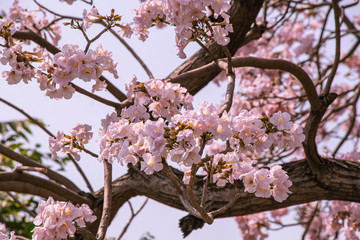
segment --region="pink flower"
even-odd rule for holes
[[[96,216],[92,216],[92,211],[86,204],[82,204],[81,207],[75,206],[71,203],[60,201],[54,201],[51,197],[46,201],[41,201],[37,210],[38,214],[34,220],[34,224],[37,226],[33,230],[33,239],[38,240],[62,239],[66,239],[70,235],[74,234],[76,230],[75,224],[75,220],[80,227],[85,227],[85,222],[92,222],[96,220]]]
[[[118,31],[119,36],[124,37],[130,38],[133,32],[130,26],[132,24],[130,23],[123,23],[120,25],[120,29]]]
[[[89,12],[85,9],[83,11],[83,25],[82,27],[84,31],[92,26],[92,23],[97,20],[98,17],[97,10],[94,6],[92,6]]]
[[[256,190],[257,192],[257,183],[256,183],[254,178],[256,170],[254,169],[252,170],[242,175],[241,174],[241,179],[243,182],[245,188],[244,190],[245,192],[254,193]]]
[[[288,195],[292,191],[289,191],[289,187],[293,184],[292,183],[289,179],[288,175],[285,172],[279,165],[276,165],[271,167],[270,171],[270,175],[272,176],[274,180],[272,184],[273,184],[273,189],[272,194],[275,200],[279,202],[281,202],[287,199]]]
[[[255,196],[260,197],[268,198],[271,196],[270,185],[272,183],[273,179],[270,175],[270,171],[266,169],[261,169],[254,173],[254,180],[257,184],[255,195]]]
[[[158,96],[158,97],[163,95],[165,90],[165,86],[163,82],[164,81],[158,80],[152,80],[145,82],[145,84],[144,85],[148,93],[151,97],[155,97]]]
[[[289,130],[293,127],[293,123],[291,122],[290,121],[290,116],[288,113],[284,112],[285,113],[279,112],[278,112],[274,114],[273,115],[270,119],[270,123],[271,123],[276,126],[278,130]]]
[[[220,26],[213,26],[213,37],[216,42],[220,45],[226,46],[230,41],[230,39],[231,38],[227,37],[228,33],[225,29]]]
[[[61,2],[65,2],[70,5],[77,0],[58,0]]]
[[[59,131],[57,134],[56,138],[52,137],[49,137],[49,148],[52,154],[52,160],[56,159],[57,157],[57,152],[61,150],[64,145],[65,141],[64,137],[64,133]]]
[[[2,76],[10,85],[19,83],[21,81],[22,77],[22,72],[16,69],[12,69],[11,71],[4,71],[2,74]]]
[[[149,119],[150,117],[149,113],[147,111],[146,107],[145,107],[142,105],[133,105],[131,106],[122,112],[124,113],[120,114],[124,117],[127,117],[133,122],[145,121]]]
[[[161,157],[157,157],[153,156],[149,153],[145,153],[142,157],[143,157],[144,161],[141,162],[141,170],[143,170],[147,175],[153,174],[154,171],[160,171],[163,167],[162,163],[161,162]]]
[[[71,134],[75,136],[77,140],[84,144],[88,143],[91,139],[93,135],[92,131],[91,133],[90,131],[92,127],[90,125],[84,124],[78,124],[72,129]]]

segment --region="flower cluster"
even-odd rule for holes
[[[194,164],[199,164],[207,174],[211,176],[211,181],[222,187],[228,182],[233,183],[236,178],[244,181],[245,191],[252,193],[259,197],[268,197],[273,196],[276,201],[281,202],[288,197],[291,182],[280,166],[274,166],[269,169],[258,169],[253,166],[255,162],[248,157],[247,153],[261,152],[272,146],[295,148],[299,146],[304,139],[301,127],[291,122],[289,114],[280,112],[276,113],[270,118],[258,118],[244,109],[238,116],[233,117],[225,113],[221,117],[217,114],[218,110],[214,105],[205,102],[199,103],[198,112],[192,110],[192,97],[186,91],[177,84],[166,83],[161,80],[151,80],[145,83],[137,82],[135,76],[127,86],[127,96],[132,105],[124,107],[119,117],[114,113],[102,121],[102,128],[99,132],[100,140],[100,148],[99,161],[106,159],[111,163],[117,161],[122,164],[140,164],[140,168],[147,174],[151,174],[162,169],[164,160],[168,159],[178,164],[181,168],[186,169]],[[78,152],[82,149],[83,144],[87,143],[92,136],[89,125],[77,125],[68,137],[59,131],[56,138],[49,138],[50,149],[55,159],[57,151],[74,154],[75,159],[79,160]],[[231,152],[209,155],[202,160],[202,151],[206,145],[209,145],[215,141],[229,141]],[[189,175],[184,174],[184,183],[188,182]]]
[[[270,228],[270,225],[268,217],[267,219],[266,213],[257,213],[259,214],[255,214],[244,216],[240,216],[235,218],[235,220],[237,224],[241,234],[244,240],[262,240],[268,237],[268,234],[263,231]]]
[[[65,134],[60,131],[58,132],[56,138],[52,137],[49,137],[49,148],[52,154],[52,159],[56,159],[58,150],[64,153],[69,153],[73,155],[76,160],[80,160],[80,156],[77,153],[83,149],[83,145],[88,143],[91,139],[93,135],[91,131],[92,126],[85,124],[77,124],[72,130],[70,136]]]
[[[100,137],[100,161],[106,159],[110,162],[118,161],[122,164],[140,164],[141,170],[148,174],[159,171],[163,168],[163,160],[168,159],[178,164],[181,169],[187,169],[194,164],[200,164],[207,174],[211,175],[211,181],[222,187],[228,182],[233,183],[235,179],[243,180],[246,190],[260,197],[268,197],[273,196],[275,200],[281,202],[287,198],[291,182],[280,166],[274,166],[269,169],[257,169],[253,166],[255,162],[246,155],[255,152],[263,152],[272,145],[284,148],[297,148],[304,139],[301,127],[291,122],[289,114],[279,112],[270,117],[259,118],[244,109],[236,118],[224,113],[221,117],[216,113],[220,110],[210,103],[203,102],[198,105],[198,112],[192,110],[192,98],[185,90],[176,84],[166,83],[160,80],[153,80],[143,83],[137,82],[135,76],[127,87],[129,101],[132,105],[124,107],[119,117],[114,113],[102,121],[102,128],[99,133]],[[202,152],[205,146],[209,146],[215,141],[230,141],[230,152],[207,156],[202,160]],[[189,174],[184,174],[184,183],[188,182]]]
[[[149,111],[154,119],[161,117],[169,120],[174,114],[179,114],[182,107],[186,109],[193,109],[192,103],[193,97],[188,93],[186,89],[180,86],[180,84],[175,84],[167,83],[161,80],[152,79],[144,83],[137,82],[135,75],[129,84],[126,85],[127,94],[128,100],[134,103],[133,105],[123,110],[121,116],[128,119],[133,122],[143,121],[150,118]]]
[[[118,36],[130,38],[133,32],[131,27],[131,23],[127,23],[127,22],[120,23],[121,18],[122,17],[114,13],[114,9],[112,9],[110,16],[103,16],[99,15],[97,8],[93,5],[88,12],[85,8],[83,11],[82,25],[82,29],[85,31],[91,27],[93,22],[98,22],[106,20],[107,25],[111,27],[119,27],[118,33],[120,35]],[[74,25],[73,26],[73,27],[78,28],[78,26]]]
[[[35,10],[30,10],[24,9],[18,5],[19,1],[18,0],[14,0],[13,5],[9,8],[8,15],[4,17],[5,22],[10,20],[13,21],[16,26],[16,30],[27,30],[29,29],[35,32],[38,32],[40,28],[44,31],[48,32],[47,37],[49,37],[54,45],[57,45],[61,37],[60,34],[60,27],[56,22],[50,25],[49,25],[51,21],[48,20],[46,14],[45,10],[41,9]],[[39,18],[39,13],[41,13],[41,18]],[[44,35],[46,33],[42,32]]]
[[[179,57],[183,58],[187,57],[183,51],[186,45],[191,41],[197,38],[202,39],[206,41],[212,38],[220,45],[227,45],[229,41],[228,33],[233,31],[232,26],[229,21],[229,16],[225,13],[231,8],[228,0],[206,0],[196,1],[170,0],[166,1],[158,0],[149,0],[143,2],[139,9],[134,10],[135,16],[133,21],[135,25],[134,30],[140,40],[145,40],[149,34],[148,29],[154,25],[162,27],[164,23],[175,26],[176,40],[176,47]]]
[[[17,84],[22,80],[26,83],[31,80],[32,77],[34,77],[34,72],[30,65],[30,61],[35,61],[38,59],[34,55],[26,52],[22,50],[22,43],[18,42],[9,48],[5,49],[2,53],[2,57],[0,59],[1,63],[4,65],[8,64],[12,69],[9,71],[3,71],[2,76],[9,84]]]
[[[47,51],[42,49],[35,52],[29,52],[22,50],[23,44],[20,42],[14,42],[14,45],[4,50],[0,59],[2,64],[7,64],[13,68],[9,71],[5,71],[1,74],[9,84],[18,84],[21,80],[27,83],[34,77],[37,79],[41,90],[46,90],[46,95],[56,99],[63,98],[70,99],[75,91],[75,90],[69,83],[76,78],[78,78],[86,82],[96,80],[92,87],[92,92],[102,90],[106,88],[107,84],[99,79],[104,71],[111,72],[116,79],[118,76],[116,68],[117,64],[112,58],[112,53],[106,50],[99,44],[95,50],[91,49],[86,53],[79,48],[77,44],[67,44],[62,47],[62,52],[56,53],[52,59]],[[36,62],[42,62],[37,66],[32,66]]]
[[[84,31],[92,26],[92,23],[98,19],[98,14],[97,10],[93,5],[89,11],[88,12],[85,8],[83,11],[83,23],[82,27]]]
[[[13,230],[10,234],[10,238],[6,233],[6,228],[5,224],[0,223],[0,239],[3,240],[16,240],[16,238],[14,234],[14,232]]]
[[[96,216],[94,216],[92,211],[89,206],[85,204],[74,206],[72,203],[60,201],[55,201],[50,196],[47,201],[42,200],[37,208],[38,214],[34,220],[34,224],[37,226],[33,230],[33,240],[66,239],[70,235],[74,234],[76,230],[76,226],[80,227],[84,227],[86,226],[85,222],[93,222],[96,220]]]
[[[102,75],[103,71],[107,71],[113,74],[115,78],[118,78],[116,67],[117,63],[112,58],[112,53],[106,50],[99,44],[95,50],[91,49],[86,53],[79,48],[77,44],[67,44],[63,46],[62,51],[54,55],[51,63],[50,57],[46,58],[42,64],[37,69],[36,77],[41,86],[45,86],[43,90],[46,89],[46,95],[56,99],[63,97],[67,99],[71,98],[75,90],[69,83],[76,78],[78,78],[86,82],[93,80],[95,80],[95,83],[92,88],[92,92],[102,90],[106,87],[106,83],[100,80],[100,76]],[[47,71],[47,75],[43,74],[43,71]]]
[[[267,230],[271,229],[271,223],[282,225],[281,218],[282,217],[289,213],[286,208],[282,208],[268,212],[264,212],[243,216],[234,217],[237,224],[241,234],[244,240],[262,240],[268,238]]]
[[[14,34],[15,32],[16,31],[14,22],[11,19],[7,18],[4,18],[0,19],[0,37],[6,38]]]
[[[270,170],[263,168],[259,170],[254,169],[247,173],[240,176],[243,181],[245,187],[245,191],[256,194],[254,195],[258,197],[268,198],[272,195],[276,201],[281,202],[287,199],[289,193],[291,193],[288,188],[292,185],[291,181],[289,180],[287,175],[278,164],[270,168]]]
[[[354,202],[336,201],[332,201],[329,207],[329,215],[323,218],[324,222],[325,229],[325,233],[331,236],[336,236],[338,232],[342,232],[346,239],[359,239],[359,237],[356,233],[360,232],[360,204]]]

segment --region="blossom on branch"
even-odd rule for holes
[[[47,201],[42,200],[37,208],[38,214],[34,220],[34,224],[37,226],[33,230],[33,240],[61,239],[65,239],[69,236],[73,235],[76,230],[76,226],[81,227],[86,227],[85,222],[93,222],[96,220],[96,216],[94,216],[92,210],[85,204],[74,206],[71,202],[55,201],[50,196]]]

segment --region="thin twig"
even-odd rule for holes
[[[304,240],[307,233],[314,218],[318,210],[319,205],[321,201],[318,201],[313,212],[312,211],[312,215],[310,217],[309,221],[308,221],[302,236],[302,240]]]
[[[352,109],[352,115],[350,115],[350,123],[348,127],[348,129],[346,133],[339,143],[336,148],[332,154],[332,155],[334,158],[336,154],[340,148],[347,139],[350,134],[352,131],[355,124],[355,122],[357,114],[357,102],[359,98],[360,94],[360,85],[353,101],[351,105]]]
[[[105,237],[107,229],[110,223],[111,212],[112,192],[112,164],[108,162],[108,161],[104,159],[103,161],[104,167],[104,196],[103,207],[102,216],[100,221],[99,228],[97,234],[97,239],[99,240],[103,240]]]
[[[0,101],[12,108],[19,112],[23,115],[25,116],[32,122],[39,127],[45,132],[49,135],[53,137],[55,137],[50,131],[45,128],[43,124],[36,119],[32,117],[24,111],[18,107],[4,99],[0,97]]]
[[[210,173],[207,177],[203,186],[202,196],[200,205],[203,209],[205,204],[205,203],[207,196],[207,190],[211,175],[210,177]],[[213,168],[211,164],[211,170],[210,170],[211,172]]]
[[[214,220],[213,220],[212,216],[207,213],[204,208],[199,205],[195,199],[194,195],[193,194],[193,188],[196,177],[196,173],[198,169],[198,168],[194,163],[191,168],[191,174],[189,182],[186,193],[187,193],[188,199],[190,203],[193,207],[200,215],[201,217],[206,223],[211,224],[212,224]]]
[[[149,77],[150,79],[154,79],[154,77],[153,75],[147,66],[144,62],[138,55],[130,46],[126,41],[122,38],[112,29],[110,29],[110,31],[123,45],[131,54],[138,62],[142,67]]]
[[[83,151],[88,154],[95,158],[98,158],[98,155],[89,150],[88,150],[84,148],[82,148]]]
[[[121,233],[116,240],[120,240],[127,230],[129,226],[135,217],[140,213],[147,203],[149,199],[147,197],[146,199],[140,207],[134,214],[134,212],[133,208],[130,202],[128,201],[127,201],[129,205],[131,212],[131,216],[127,223],[123,229]]]
[[[105,99],[86,90],[82,88],[71,82],[70,81],[70,85],[78,92],[95,100],[104,104],[116,108],[114,109],[121,107],[121,104]]]
[[[214,217],[223,213],[230,209],[236,202],[240,197],[245,195],[248,193],[239,193],[238,189],[238,185],[236,180],[234,183],[235,193],[235,195],[233,199],[224,206],[220,208],[209,213],[210,214]]]
[[[217,60],[216,58],[212,53],[199,39],[195,38],[195,40],[201,47],[202,48],[204,49],[213,60],[215,63]]]
[[[225,67],[220,60],[218,63],[220,68],[224,68],[226,72],[227,78],[227,88],[225,98],[225,102],[220,110],[219,114],[220,118],[224,112],[229,112],[231,108],[232,104],[235,86],[235,74],[233,70],[232,63],[232,58],[231,54],[226,46],[223,46],[223,49],[227,57],[227,61],[226,68]]]
[[[87,40],[87,44],[84,51],[86,54],[91,44],[98,39],[107,31],[111,28],[108,26],[109,27],[105,28],[93,38],[89,40],[88,38]]]
[[[340,56],[341,52],[340,47],[341,47],[340,42],[341,39],[340,34],[340,22],[339,24],[340,16],[340,10],[338,4],[338,0],[332,0],[334,12],[335,30],[335,52],[334,63],[332,69],[332,70],[329,76],[323,92],[322,94],[327,95],[330,91],[331,85],[335,76],[340,60]]]
[[[38,167],[24,166],[20,166],[13,169],[13,172],[17,172],[22,173],[24,171],[32,171],[41,173],[46,174],[48,170],[44,167]]]
[[[7,191],[6,193],[18,204],[19,204],[20,207],[32,217],[35,218],[36,216],[36,214],[23,204],[20,201],[16,196],[11,193],[12,192]]]
[[[262,23],[263,23],[265,27],[267,23],[267,11],[268,5],[267,7],[268,1],[269,0],[264,0],[262,9],[263,9],[262,19]]]

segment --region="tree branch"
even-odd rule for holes
[[[107,160],[103,160],[104,168],[104,201],[101,219],[100,221],[100,225],[98,230],[97,237],[98,240],[103,240],[105,237],[107,229],[110,223],[110,218],[112,198],[112,164],[110,164]]]
[[[39,196],[46,198],[50,196],[54,197],[54,199],[66,201],[71,201],[75,203],[85,203],[89,204],[91,203],[89,199],[80,195],[73,191],[69,189],[67,189],[56,183],[39,177],[24,173],[12,172],[0,172],[0,191],[11,191],[21,193],[26,193]]]
[[[275,69],[282,70],[286,72],[290,73],[298,79],[302,85],[305,91],[313,111],[317,111],[321,109],[322,104],[314,85],[313,82],[309,76],[302,68],[291,62],[286,60],[278,59],[269,59],[254,57],[232,57],[231,62],[233,67],[254,67],[264,69]],[[175,77],[169,79],[173,82],[181,82],[187,79],[193,79],[204,74],[204,73],[213,71],[217,69],[222,69],[218,66],[222,61],[226,63],[227,59],[219,59],[217,63],[211,63],[198,68],[181,74]]]
[[[310,168],[306,160],[300,160],[289,163],[283,164],[282,168],[288,173],[289,177],[293,184],[290,190],[293,192],[288,199],[280,203],[272,199],[262,198],[257,198],[254,194],[244,193],[238,195],[238,199],[234,205],[226,211],[216,216],[218,218],[244,215],[286,207],[324,199],[331,200],[339,200],[360,202],[360,196],[358,193],[360,190],[360,163],[335,159],[322,159],[326,164],[326,168],[323,176],[324,182],[317,182],[316,175]],[[146,196],[156,201],[180,210],[185,210],[178,193],[169,179],[158,173],[147,175],[145,173],[135,169],[129,169],[129,172],[123,176],[113,181],[112,188],[112,205],[111,218],[113,218],[120,207],[132,197],[140,195]],[[214,184],[208,185],[208,196],[204,207],[210,210],[214,210],[219,209],[231,202],[236,195],[236,191],[232,185],[228,184],[224,187],[218,187]],[[198,197],[202,195],[203,181],[203,176],[198,176],[193,188],[194,195]],[[95,204],[95,213],[102,214],[97,209],[102,209],[102,200]],[[105,190],[101,189],[94,195],[100,200],[103,195]],[[173,169],[174,174],[181,180],[183,173],[177,170]],[[238,192],[244,192],[243,184],[239,182]],[[95,222],[90,228],[91,231],[96,231],[98,225]]]
[[[62,184],[73,191],[78,192],[82,191],[72,182],[72,181],[60,174],[52,170],[33,160],[21,155],[10,149],[6,147],[2,144],[0,144],[0,154],[1,154],[15,161],[20,163],[25,166],[29,166],[38,167],[46,169],[45,175],[49,177],[51,179],[57,182]]]

